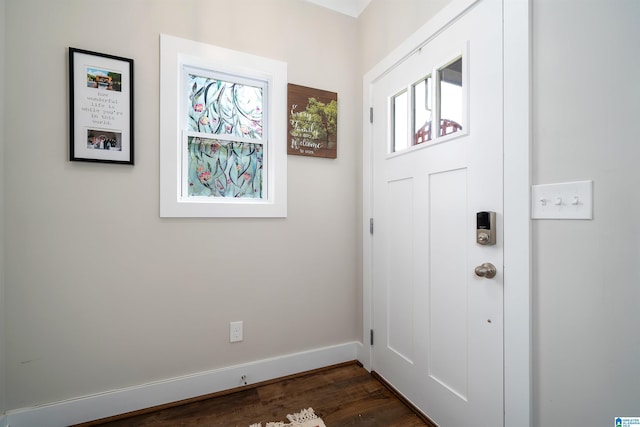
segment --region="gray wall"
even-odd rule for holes
[[[355,19],[303,2],[287,0],[112,0],[6,0],[6,62],[5,135],[7,142],[3,170],[10,185],[5,194],[6,298],[4,308],[7,335],[2,347],[7,369],[7,406],[13,409],[71,398],[360,339],[356,306],[356,160],[360,157],[359,124],[353,119],[360,111]],[[288,62],[288,81],[339,93],[338,156],[337,160],[288,156],[288,219],[159,219],[159,36],[160,32]],[[68,118],[67,48],[71,46],[135,59],[135,132],[136,166],[68,162]],[[243,320],[245,340],[239,344],[228,344],[228,325],[231,320]]]
[[[5,360],[5,305],[4,300],[5,278],[5,270],[4,266],[5,254],[4,219],[5,193],[5,186],[4,149],[5,143],[4,132],[0,130],[0,164],[2,167],[0,173],[0,415],[6,410],[6,388],[5,373],[6,369]],[[5,0],[0,0],[0,21],[1,25],[0,34],[0,100],[5,100],[5,95],[4,91],[5,85],[5,30]],[[4,113],[5,103],[0,101],[0,129],[4,129]]]
[[[7,0],[6,39],[13,41],[2,56],[6,63],[3,126],[0,143],[5,148],[3,175],[10,186],[3,194],[5,234],[2,246],[5,250],[3,315],[7,333],[1,346],[10,393],[4,408],[14,408],[97,392],[319,346],[360,339],[358,247],[355,229],[359,230],[361,76],[442,7],[443,1],[402,0],[402,8],[389,0],[374,0],[357,21],[307,4],[283,0],[215,2],[209,7],[230,9],[231,22],[205,19],[203,1],[117,1],[114,8],[95,13],[96,1]],[[610,425],[615,415],[640,415],[640,319],[640,239],[639,144],[632,136],[640,95],[634,72],[640,68],[638,51],[640,4],[634,0],[534,0],[534,124],[533,183],[594,179],[594,220],[534,222],[534,425]],[[289,217],[285,220],[159,220],[158,215],[158,33],[163,32],[288,61],[290,81],[340,93],[340,138],[337,161],[289,157]],[[67,159],[67,124],[66,49],[70,45],[134,58],[136,62],[136,125],[137,165],[132,167],[68,163]],[[226,344],[227,321],[245,319],[247,341],[238,347]],[[261,33],[248,35],[234,25],[247,19]],[[94,254],[111,253],[113,264],[105,266]],[[96,30],[114,21],[119,31]],[[257,13],[242,14],[249,7],[258,8]],[[247,269],[245,259],[258,260]]]
[[[633,0],[535,0],[533,12],[534,32],[534,123],[533,176],[535,184],[590,179],[594,181],[594,219],[590,221],[535,221],[534,226],[534,410],[536,425],[613,425],[613,416],[640,416],[640,285],[640,167],[640,148],[634,127],[638,122],[640,91],[637,73],[640,68],[638,44],[640,37],[640,2]]]
[[[397,47],[452,0],[373,0],[358,18],[358,42],[361,74],[364,75],[394,49]]]

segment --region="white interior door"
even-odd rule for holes
[[[374,81],[372,96],[373,114],[373,215],[375,222],[372,253],[373,330],[375,335],[372,368],[439,425],[448,427],[478,425],[503,426],[503,205],[502,4],[500,0],[481,0],[432,38],[420,49]],[[496,245],[481,245],[476,242],[476,212],[496,211]],[[494,278],[478,277],[474,268],[484,263],[492,263],[498,272]]]

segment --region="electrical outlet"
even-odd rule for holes
[[[233,321],[235,322],[230,322],[230,343],[243,341],[243,321]]]

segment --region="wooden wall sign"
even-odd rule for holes
[[[337,159],[337,93],[292,84],[288,84],[288,105],[289,109],[288,138],[288,154],[329,158]]]

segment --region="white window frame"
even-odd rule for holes
[[[287,63],[211,45],[162,34],[160,40],[160,217],[287,217],[287,174],[286,129]],[[268,95],[265,100],[265,106],[263,144],[264,162],[263,169],[265,190],[262,199],[214,197],[188,197],[182,192],[183,170],[186,166],[183,157],[184,120],[183,95],[183,72],[185,68],[197,68],[225,74],[240,79],[252,79],[266,82]],[[208,135],[215,139],[217,135]]]

